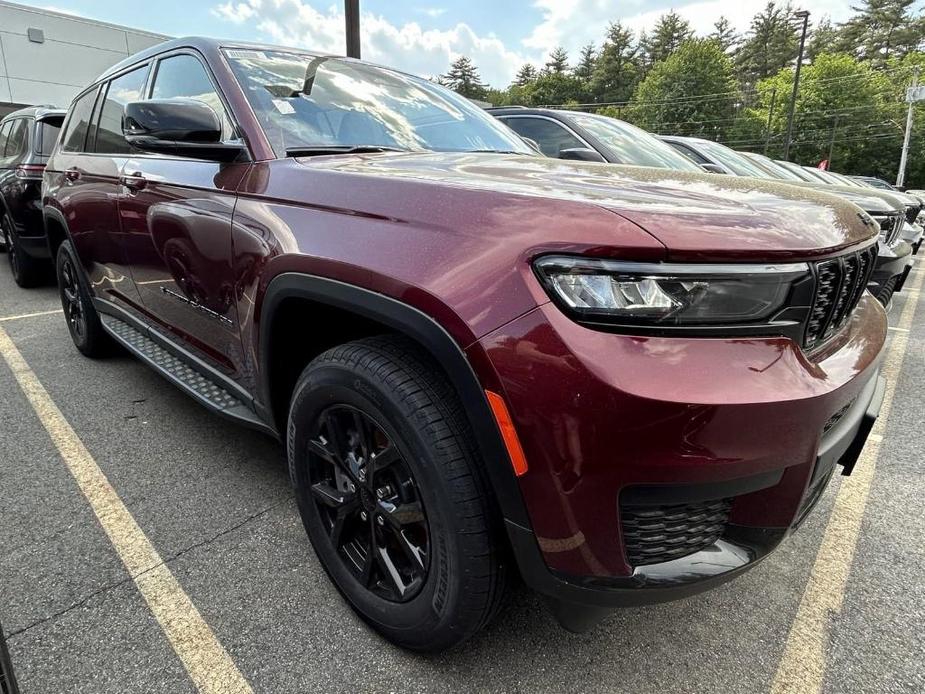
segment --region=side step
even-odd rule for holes
[[[101,312],[100,316],[103,327],[115,340],[135,356],[212,411],[250,427],[273,433],[258,417],[251,406],[247,402],[206,376],[202,372],[155,341],[146,330],[139,329],[115,316]]]

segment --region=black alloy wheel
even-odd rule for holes
[[[349,405],[334,405],[322,411],[315,424],[308,446],[308,471],[313,498],[326,527],[331,544],[340,559],[357,581],[382,599],[400,603],[413,599],[420,591],[427,577],[430,550],[427,518],[415,479],[395,444],[369,415]]]
[[[76,342],[82,340],[87,332],[87,321],[86,312],[84,308],[76,271],[70,257],[66,257],[63,261],[60,270],[60,292],[62,305],[71,335]]]

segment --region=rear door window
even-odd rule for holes
[[[122,127],[125,104],[141,100],[148,70],[147,65],[113,79],[108,85],[98,121],[93,151],[108,154],[130,154],[135,151],[124,138]]]
[[[97,89],[91,91],[78,98],[71,107],[65,131],[62,137],[62,150],[66,152],[83,152],[91,116],[97,93]]]
[[[38,123],[36,130],[35,152],[40,155],[45,156],[50,156],[59,136],[61,128],[61,120],[50,121],[46,120]]]
[[[503,122],[523,137],[529,138],[537,142],[543,154],[557,159],[563,149],[582,148],[586,146],[563,126],[548,119],[519,116],[518,117],[502,118]]]
[[[5,155],[5,148],[12,126],[12,121],[8,121],[0,125],[0,159],[4,159]]]
[[[5,159],[12,162],[19,160],[26,151],[28,139],[28,128],[29,120],[20,118],[13,121],[12,128],[5,147]]]

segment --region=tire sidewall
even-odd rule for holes
[[[303,522],[318,557],[340,591],[361,615],[398,642],[420,631],[431,631],[450,619],[458,593],[462,567],[457,565],[460,552],[457,541],[457,528],[451,513],[452,503],[436,463],[432,447],[412,423],[413,416],[402,401],[361,370],[351,370],[342,365],[326,364],[309,370],[297,386],[290,411],[288,431],[288,447],[290,470]],[[365,412],[377,422],[398,448],[415,479],[428,521],[430,563],[425,583],[418,595],[408,602],[396,603],[384,600],[359,584],[343,563],[331,544],[310,491],[307,449],[313,422],[323,410],[335,404],[351,405]]]
[[[87,356],[97,356],[100,352],[100,343],[105,340],[103,329],[87,288],[80,264],[69,240],[65,240],[60,244],[55,261],[55,270],[59,296],[65,314],[68,330],[74,344],[80,352]],[[85,330],[82,336],[75,335],[70,322],[67,318],[67,309],[63,292],[62,275],[62,269],[66,260],[70,260],[74,273],[85,319]]]

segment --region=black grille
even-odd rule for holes
[[[695,553],[714,544],[723,534],[731,507],[732,499],[661,506],[622,506],[621,513],[623,536],[627,558],[632,567],[666,562]]]
[[[877,253],[877,245],[870,248],[834,259],[820,262],[815,265],[816,285],[804,342],[805,347],[812,348],[831,337],[844,326],[862,296],[875,265]]]
[[[922,209],[922,205],[910,205],[906,207],[906,220],[910,223],[914,223],[918,217]]]

